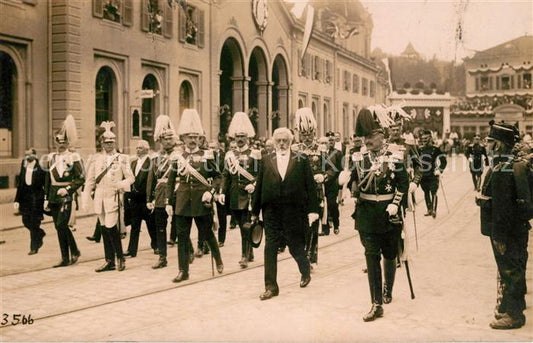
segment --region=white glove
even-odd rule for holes
[[[319,219],[319,215],[316,213],[309,213],[308,216],[309,225],[310,227],[313,223],[314,222]]]
[[[60,188],[57,192],[57,195],[63,197],[67,195],[68,195],[68,191],[64,188]]]
[[[202,202],[207,203],[211,202],[213,196],[212,195],[210,192],[207,191],[203,193],[202,198]]]
[[[252,194],[255,190],[255,186],[253,184],[249,184],[245,186],[244,190],[248,192],[250,194]]]
[[[172,205],[166,205],[165,208],[165,210],[168,216],[171,217],[172,217],[173,213],[173,209]]]
[[[44,200],[43,207],[44,210],[47,211],[49,210],[49,204],[48,200]]]
[[[14,202],[13,205],[15,211],[18,211],[19,209],[19,203],[18,202]]]
[[[341,186],[349,182],[351,175],[349,171],[345,170],[344,170],[340,172],[338,180],[338,184]]]
[[[416,183],[412,182],[410,182],[409,187],[408,193],[414,193],[416,191],[417,187]]]
[[[221,205],[225,205],[225,194],[219,194],[218,197],[217,201],[218,199],[218,201]]]
[[[389,216],[395,216],[397,214],[398,210],[398,205],[392,203],[388,205],[386,209],[386,212],[388,212]]]
[[[314,177],[315,182],[319,183],[323,183],[324,181],[324,175],[322,174],[315,174]]]
[[[438,176],[442,174],[441,173],[438,169],[434,171],[434,175]]]
[[[471,157],[469,157],[468,160],[471,164],[473,162],[473,158]]]
[[[148,202],[146,205],[147,209],[151,211],[153,211],[155,207],[155,204],[152,202]]]

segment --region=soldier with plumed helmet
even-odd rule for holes
[[[161,144],[161,148],[157,155],[152,158],[151,170],[148,174],[146,186],[146,205],[149,210],[153,212],[156,233],[157,251],[159,258],[157,262],[151,267],[154,269],[159,269],[167,266],[167,225],[168,217],[172,215],[172,207],[168,202],[170,191],[168,187],[168,178],[171,171],[171,162],[169,158],[174,151],[176,136],[175,130],[169,116],[165,115],[159,115],[156,120],[154,131],[154,139]]]
[[[117,269],[119,271],[125,270],[125,260],[121,242],[120,226],[123,225],[123,193],[129,191],[131,184],[136,180],[130,168],[128,156],[116,151],[116,135],[110,130],[115,126],[114,122],[105,121],[100,124],[105,130],[101,137],[103,150],[102,154],[95,154],[92,163],[88,166],[87,177],[84,192],[84,205],[88,204],[91,192],[94,192],[94,212],[97,216],[101,226],[105,257],[105,263],[94,271],[99,272]],[[115,262],[116,255],[118,266]]]
[[[386,109],[380,106],[374,106],[360,111],[356,123],[356,135],[365,139],[365,144],[368,150],[363,154],[360,160],[355,161],[350,180],[351,185],[355,183],[356,208],[353,216],[356,222],[356,228],[359,232],[361,242],[365,249],[365,254],[372,305],[371,310],[363,317],[363,321],[372,321],[383,316],[382,304],[392,301],[392,290],[396,267],[401,226],[397,225],[402,198],[409,188],[409,180],[403,161],[403,156],[399,156],[388,149],[388,145],[384,141],[384,129],[390,125],[391,121]],[[382,279],[382,270],[380,262],[382,254],[384,258],[384,285]]]
[[[222,177],[214,157],[213,151],[200,149],[199,138],[204,132],[199,114],[195,109],[186,109],[183,113],[177,131],[185,146],[182,152],[176,152],[170,156],[171,165],[168,180],[169,197],[168,202],[171,206],[177,231],[178,243],[178,256],[179,272],[172,282],[181,282],[189,279],[190,234],[193,218],[198,229],[198,234],[208,245],[216,264],[217,273],[222,273],[224,268],[217,241],[212,230],[214,222],[212,207],[215,193],[219,193],[224,184],[212,181]],[[218,190],[214,187],[219,183]]]
[[[258,173],[261,160],[261,151],[249,146],[249,140],[255,136],[255,130],[247,114],[243,112],[236,112],[233,117],[228,129],[228,136],[236,142],[237,148],[225,154],[224,181],[225,179],[224,188],[219,196],[221,203],[229,202],[229,208],[240,229],[241,237],[241,259],[239,262],[240,268],[248,268],[248,263],[254,260],[253,249],[251,245],[250,238],[249,226],[244,224],[250,220],[251,200],[255,191],[255,179]],[[225,197],[226,193],[228,196],[227,200]]]
[[[73,115],[68,115],[65,120],[61,128],[55,135],[55,143],[57,148],[57,152],[49,154],[46,161],[45,194],[44,207],[45,211],[50,210],[53,218],[55,227],[57,231],[62,260],[53,267],[62,267],[76,263],[80,255],[80,253],[73,235],[68,226],[71,214],[73,195],[83,184],[85,179],[83,168],[79,154],[68,151],[68,147],[75,144],[77,140],[77,135],[75,121]]]

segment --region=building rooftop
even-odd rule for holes
[[[531,59],[533,52],[533,36],[527,35],[503,43],[482,51],[478,51],[472,58],[465,60],[474,61],[478,60],[495,59],[502,59],[502,57],[515,56],[523,56],[527,57]]]

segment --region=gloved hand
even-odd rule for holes
[[[338,180],[338,184],[341,186],[342,186],[349,182],[351,175],[349,171],[345,170],[344,170],[340,172]]]
[[[212,195],[210,192],[207,191],[203,193],[202,198],[202,202],[207,203],[211,202],[213,196]]]
[[[315,174],[314,177],[315,182],[319,183],[323,183],[324,181],[324,175],[322,174]]]
[[[61,188],[57,191],[57,195],[58,195],[62,197],[66,196],[67,194],[68,196],[68,192],[66,188]]]
[[[252,215],[250,219],[252,223],[254,223],[258,221],[258,217],[254,215]]]
[[[308,216],[309,225],[310,227],[313,223],[315,221],[319,219],[319,215],[316,213],[309,213]]]
[[[414,193],[416,191],[417,187],[416,183],[412,182],[410,182],[409,187],[408,193]]]
[[[219,194],[218,197],[217,201],[222,205],[225,205],[225,194]]]
[[[386,211],[389,215],[390,216],[395,216],[397,214],[398,210],[398,205],[392,203],[387,206]]]
[[[44,200],[43,207],[43,208],[45,211],[49,211],[49,204],[48,200]]]
[[[252,194],[255,190],[255,186],[253,184],[249,184],[245,186],[244,190],[248,192],[250,194]]]
[[[15,211],[18,211],[19,209],[19,203],[18,202],[14,202],[13,205]]]
[[[172,205],[166,205],[165,208],[165,210],[168,216],[171,217],[172,217],[173,213],[173,209]]]
[[[153,211],[155,207],[155,204],[152,202],[148,202],[146,205],[147,209],[151,211]]]
[[[471,164],[473,162],[473,158],[471,157],[469,157],[468,160]]]
[[[441,174],[440,170],[436,169],[434,172],[434,175],[438,176],[442,175]]]

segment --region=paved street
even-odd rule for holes
[[[341,233],[320,238],[319,263],[313,272],[311,284],[305,289],[299,288],[299,270],[287,251],[280,255],[278,268],[279,296],[267,301],[259,301],[259,295],[263,290],[263,246],[255,251],[255,260],[244,272],[239,268],[240,250],[240,235],[238,230],[229,230],[225,247],[221,248],[225,269],[223,275],[212,277],[210,255],[195,260],[190,269],[190,280],[179,285],[170,282],[177,273],[176,247],[169,249],[169,267],[159,270],[149,268],[158,259],[149,248],[146,229],[141,234],[141,250],[136,258],[127,260],[127,269],[123,272],[94,273],[94,269],[103,262],[103,246],[84,239],[93,231],[95,217],[79,219],[75,233],[82,255],[78,264],[65,268],[50,268],[60,257],[56,234],[51,224],[43,225],[47,233],[43,247],[37,255],[29,256],[29,235],[26,229],[3,230],[0,236],[7,243],[0,245],[2,312],[9,315],[18,314],[31,315],[34,321],[32,325],[1,326],[0,334],[1,341],[297,341],[301,342],[320,341],[336,342],[373,341],[533,341],[533,312],[529,293],[526,325],[518,330],[500,331],[489,329],[496,298],[496,268],[488,238],[480,235],[478,210],[474,203],[474,193],[469,173],[463,171],[463,158],[459,157],[451,162],[443,177],[450,212],[442,196],[439,200],[439,213],[436,219],[423,216],[423,194],[417,191],[418,251],[413,252],[410,264],[416,298],[411,301],[404,267],[398,270],[392,303],[384,306],[384,318],[371,323],[362,322],[362,317],[370,308],[368,282],[362,269],[365,265],[363,251],[350,216],[354,208],[350,199],[341,209]],[[533,290],[532,276],[530,271],[527,275],[528,290]],[[1,220],[14,222],[13,215],[4,213]]]

